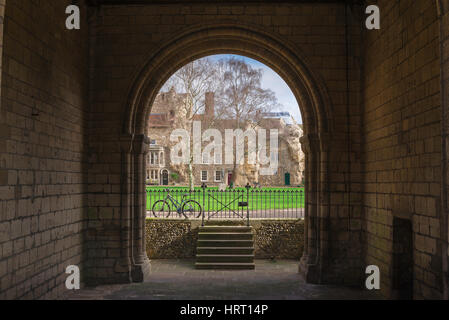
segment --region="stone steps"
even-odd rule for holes
[[[219,254],[230,255],[234,254],[239,255],[239,254],[246,255],[254,254],[254,248],[252,247],[197,247],[197,254],[205,255],[210,254]]]
[[[226,232],[224,233],[231,232],[252,232],[252,227],[242,226],[226,226],[214,225],[211,225],[207,226],[203,226],[199,228],[199,232],[208,232],[215,233]]]
[[[246,247],[244,248],[253,247],[254,240],[222,240],[224,239],[216,240],[212,239],[209,239],[205,240],[198,240],[197,245],[198,249],[200,247]]]
[[[194,266],[198,269],[220,269],[241,270],[254,270],[255,268],[255,264],[253,263],[201,263],[197,262]]]
[[[220,269],[243,270],[251,270],[255,268],[254,259],[254,239],[252,227],[242,226],[223,226],[216,225],[200,227],[198,236],[196,262],[196,269]]]
[[[251,255],[235,254],[226,255],[224,254],[197,254],[196,259],[197,262],[206,263],[234,263],[232,262],[241,263],[253,263],[254,261],[254,255],[250,254]]]
[[[252,232],[223,232],[217,233],[205,232],[202,232],[198,233],[198,239],[201,240],[252,240],[253,236]]]

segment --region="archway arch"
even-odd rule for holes
[[[249,57],[264,63],[276,72],[286,81],[299,103],[304,121],[306,135],[332,131],[332,110],[329,97],[323,81],[310,69],[310,65],[300,50],[284,39],[253,26],[241,24],[237,26],[235,21],[196,26],[178,35],[150,55],[135,77],[126,104],[126,115],[124,116],[123,133],[136,135],[144,134],[145,123],[151,107],[160,89],[172,74],[186,64],[197,59],[214,54],[235,54]]]
[[[143,177],[144,162],[148,141],[145,131],[152,105],[160,89],[169,77],[185,64],[203,57],[216,54],[235,54],[249,57],[264,63],[280,75],[289,86],[297,100],[300,107],[304,126],[304,136],[301,142],[305,154],[306,168],[306,213],[304,253],[301,268],[310,282],[320,282],[320,261],[325,259],[328,233],[320,234],[323,228],[323,218],[328,215],[329,206],[321,205],[320,200],[329,197],[328,180],[328,172],[329,136],[333,130],[332,109],[326,87],[318,75],[313,72],[300,50],[278,36],[256,27],[237,23],[233,21],[195,26],[178,35],[150,54],[135,77],[125,104],[122,145],[122,210],[123,224],[135,232],[123,236],[130,237],[131,248],[123,245],[123,254],[128,256],[138,270],[146,270],[145,264],[149,263],[146,257],[144,240],[145,200]],[[142,273],[138,272],[136,276],[140,280]],[[126,225],[129,221],[133,221],[133,226]]]

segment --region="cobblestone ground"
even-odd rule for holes
[[[374,292],[359,289],[335,286],[305,284],[298,273],[298,262],[290,260],[271,261],[267,260],[256,260],[256,270],[242,271],[198,270],[194,269],[194,260],[151,260],[152,270],[150,279],[144,283],[120,285],[109,285],[83,289],[65,296],[64,299],[75,300],[124,300],[128,299],[139,300],[277,300],[342,299],[379,299]]]

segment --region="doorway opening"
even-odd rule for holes
[[[161,184],[164,186],[168,186],[169,184],[169,174],[168,170],[163,170],[161,176]]]
[[[290,186],[291,185],[290,178],[290,173],[285,173],[285,184],[286,186]]]
[[[393,221],[393,287],[395,298],[402,300],[409,300],[413,299],[413,229],[411,220],[398,218],[394,218]]]
[[[305,157],[301,144],[303,133],[302,118],[297,100],[288,86],[276,72],[261,62],[244,56],[232,54],[222,54],[203,57],[187,64],[176,71],[162,87],[152,105],[147,122],[146,136],[151,140],[150,157],[146,165],[160,168],[160,185],[146,185],[147,215],[151,220],[148,224],[148,255],[150,259],[196,259],[195,268],[255,269],[254,259],[285,259],[299,262],[302,255],[305,202],[303,182],[305,169]],[[256,220],[272,220],[269,227],[255,223]],[[160,232],[172,227],[176,232]],[[167,244],[180,250],[166,249]],[[188,232],[184,232],[185,224],[189,224]],[[192,242],[192,232],[198,240]],[[163,160],[162,154],[170,155]]]

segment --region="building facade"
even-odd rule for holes
[[[245,159],[242,165],[225,164],[224,160],[226,151],[223,142],[221,156],[212,152],[209,157],[203,155],[199,163],[195,161],[192,165],[193,179],[195,186],[204,184],[216,186],[223,184],[245,185],[248,183],[254,186],[298,186],[303,184],[304,166],[304,156],[300,146],[300,139],[302,135],[302,127],[295,122],[287,112],[263,113],[263,118],[257,124],[248,123],[245,129],[266,129],[267,142],[267,153],[269,153],[270,137],[269,130],[274,129],[278,131],[278,152],[275,159],[278,163],[277,168],[273,174],[266,175],[260,174],[262,166],[257,162],[248,163],[248,149],[245,143]],[[170,156],[171,150],[176,143],[170,140],[171,133],[176,129],[185,129],[192,133],[193,122],[200,123],[202,135],[207,129],[218,129],[224,139],[226,129],[236,130],[236,121],[231,119],[219,119],[215,117],[214,93],[206,93],[204,113],[200,114],[188,115],[188,99],[186,94],[179,94],[173,88],[166,92],[161,92],[154,102],[147,129],[147,134],[150,138],[150,150],[146,160],[147,168],[146,184],[155,185],[185,185],[190,183],[189,164],[175,165],[171,162]],[[234,153],[237,146],[233,146]],[[238,161],[234,157],[234,163]],[[233,179],[233,175],[239,176]]]

